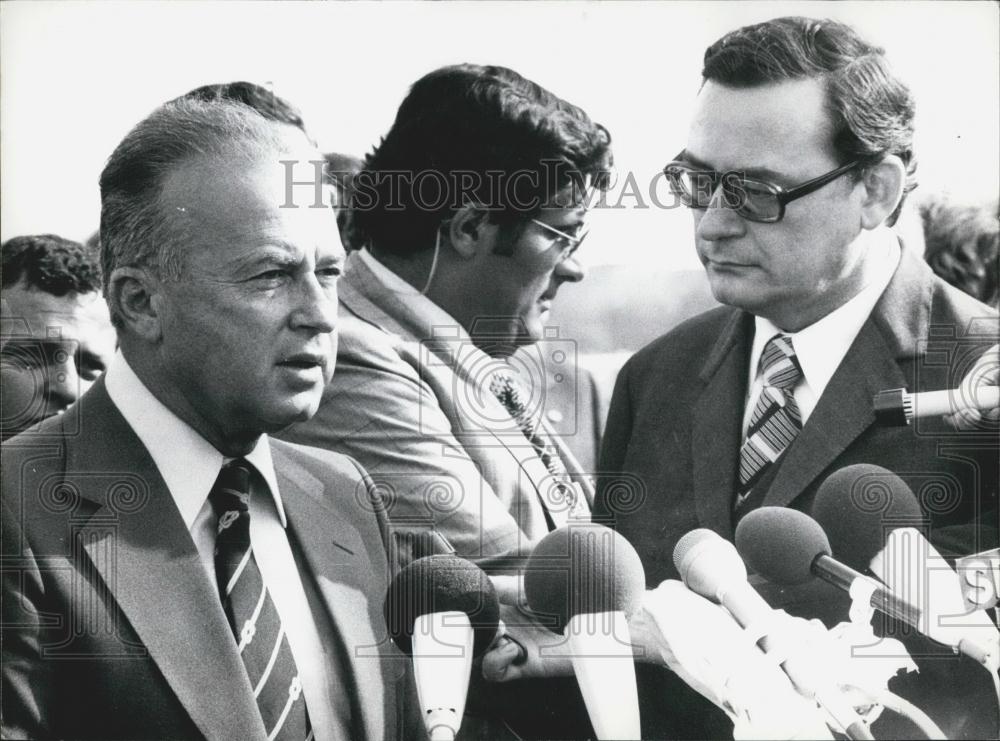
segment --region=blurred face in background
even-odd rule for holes
[[[63,296],[57,296],[22,283],[3,289],[2,324],[0,331],[0,382],[3,438],[8,437],[48,417],[62,412],[85,392],[108,366],[116,346],[116,333],[111,324],[107,304],[98,292],[79,293],[71,292]]]

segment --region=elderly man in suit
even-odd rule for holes
[[[841,23],[785,17],[733,31],[711,46],[705,53],[703,79],[686,146],[665,171],[679,200],[693,209],[696,247],[716,298],[725,305],[687,321],[634,356],[619,374],[599,464],[602,473],[626,472],[643,485],[623,495],[611,484],[598,494],[597,514],[613,523],[640,551],[650,586],[677,575],[670,557],[679,538],[695,527],[709,528],[732,540],[738,519],[761,504],[809,510],[821,481],[845,465],[861,462],[882,465],[909,481],[930,521],[931,540],[952,553],[996,547],[996,431],[982,428],[960,433],[933,419],[908,427],[888,427],[877,422],[871,401],[879,390],[905,387],[911,390],[954,388],[971,362],[997,340],[996,312],[941,282],[889,229],[914,182],[913,101],[907,88],[890,72],[882,52]],[[995,730],[989,712],[968,713],[979,667],[949,675],[955,693],[940,693],[949,669],[966,661],[957,657],[923,663],[941,700],[931,712],[951,735],[970,736]],[[831,588],[787,608],[809,617],[846,618],[844,597]],[[670,718],[657,727],[666,687],[647,676],[645,714],[652,736],[668,732]],[[710,735],[721,731],[687,726],[680,735]]]
[[[349,256],[340,295],[340,342],[335,376],[316,416],[282,434],[295,442],[347,451],[362,463],[388,497],[387,508],[404,560],[423,553],[406,534],[434,532],[438,549],[453,549],[463,557],[487,559],[522,550],[571,517],[589,517],[593,489],[570,453],[542,420],[544,372],[556,364],[571,384],[575,354],[573,343],[545,326],[549,310],[563,284],[580,281],[585,274],[574,253],[584,238],[587,198],[594,187],[604,188],[611,159],[608,133],[581,111],[510,69],[467,64],[438,69],[415,83],[400,108],[393,126],[352,182],[352,229],[364,237],[365,247]]]
[[[270,434],[314,413],[334,368],[337,283],[344,261],[332,208],[312,208],[312,191],[297,205],[286,190],[285,161],[319,160],[297,131],[274,125],[244,106],[183,100],[164,105],[133,129],[113,152],[101,177],[101,243],[105,288],[121,347],[104,376],[70,410],[14,438],[3,448],[3,668],[2,728],[4,737],[303,739],[413,738],[420,728],[406,725],[411,685],[404,659],[386,642],[382,605],[388,573],[380,509],[360,466],[343,456],[268,439]]]

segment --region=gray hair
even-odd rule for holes
[[[112,153],[100,177],[101,205],[100,240],[105,296],[113,272],[120,267],[144,267],[164,280],[177,280],[184,275],[185,248],[194,235],[168,218],[160,203],[162,187],[167,175],[183,163],[197,157],[226,156],[238,163],[251,163],[271,154],[289,152],[290,141],[283,127],[268,121],[248,106],[232,102],[179,99],[161,106],[130,131]],[[121,327],[116,305],[109,300],[112,322]]]

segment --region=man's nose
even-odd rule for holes
[[[81,380],[78,373],[74,353],[70,348],[61,349],[55,352],[47,374],[45,391],[49,408],[64,409],[76,401],[81,393]]]
[[[555,273],[562,281],[571,282],[581,282],[586,276],[586,269],[580,260],[577,255],[570,255],[568,258],[560,262],[556,267]]]
[[[707,241],[715,241],[742,236],[746,229],[746,221],[731,207],[727,205],[725,196],[721,184],[715,191],[707,208],[696,211],[695,224],[696,238]]]
[[[300,288],[297,294],[297,304],[293,311],[292,320],[293,326],[297,328],[306,328],[322,333],[330,333],[335,329],[337,312],[337,289],[322,285],[315,275],[308,275],[301,281]]]

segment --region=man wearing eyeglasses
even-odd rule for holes
[[[463,64],[433,71],[413,85],[392,127],[353,182],[352,224],[363,237],[364,247],[349,257],[340,298],[338,371],[315,418],[286,432],[293,441],[340,450],[360,460],[383,490],[403,562],[435,550],[455,550],[460,556],[482,560],[525,551],[540,537],[572,517],[589,518],[592,490],[567,449],[540,421],[541,377],[527,372],[541,368],[555,352],[535,345],[553,342],[545,327],[553,301],[565,284],[581,281],[585,272],[575,253],[586,235],[586,204],[589,188],[604,187],[611,161],[609,134],[580,110],[507,68]]]
[[[347,453],[363,464],[383,496],[401,565],[414,558],[449,551],[478,562],[494,574],[504,602],[517,601],[517,564],[549,530],[577,518],[589,521],[593,488],[564,444],[543,423],[544,366],[561,352],[567,373],[573,373],[571,342],[550,336],[545,324],[560,289],[585,277],[576,252],[586,234],[586,206],[590,188],[604,188],[611,162],[610,135],[583,112],[508,68],[464,64],[435,70],[416,82],[401,105],[394,124],[352,182],[351,224],[365,246],[350,255],[340,284],[337,369],[315,417],[282,433],[290,440]],[[564,695],[554,686],[498,687],[471,692],[470,711],[487,696],[496,713],[519,719],[518,732],[541,737],[591,734],[572,678]],[[503,736],[503,728],[466,721],[464,731],[485,739]]]
[[[599,464],[603,475],[622,471],[643,481],[644,501],[618,501],[612,475],[598,495],[594,514],[612,523],[640,551],[650,586],[678,575],[671,558],[678,539],[694,528],[709,528],[732,540],[739,518],[763,504],[810,511],[818,486],[833,472],[853,463],[874,463],[903,476],[917,495],[930,522],[931,541],[947,554],[996,548],[996,431],[983,427],[959,434],[936,419],[901,428],[877,423],[871,402],[878,391],[903,387],[911,391],[954,388],[985,347],[996,344],[997,313],[946,285],[890,230],[914,181],[913,98],[889,69],[883,54],[843,24],[800,18],[782,18],[735,30],[707,49],[702,82],[686,144],[665,171],[675,195],[693,211],[696,248],[720,307],[687,321],[634,356],[619,374]],[[953,673],[947,693],[942,682],[954,661],[944,658],[921,669],[933,679],[916,701],[943,726],[949,738],[996,732],[991,712],[972,712],[978,667]],[[694,737],[722,732],[701,716],[698,727],[678,727],[682,714],[663,703],[672,690],[643,668],[644,735]],[[797,615],[834,622],[846,619],[846,594],[823,588],[786,594],[778,605]]]

